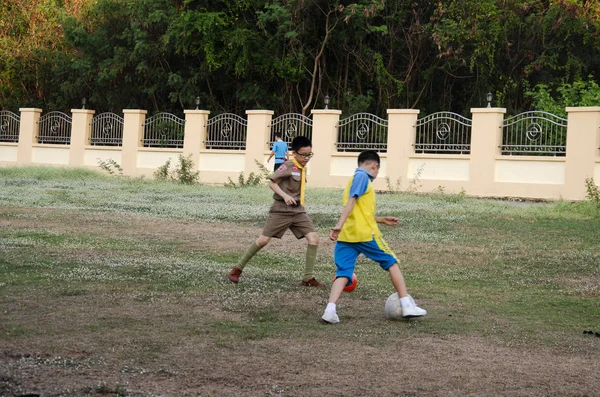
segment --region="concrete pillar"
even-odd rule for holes
[[[204,148],[204,142],[206,138],[207,123],[210,111],[204,110],[184,110],[185,118],[184,142],[183,147],[183,156],[187,158],[190,155],[196,170],[198,169],[200,156],[200,150]]]
[[[471,187],[467,193],[473,195],[481,196],[486,195],[495,195],[495,166],[496,158],[501,152],[500,147],[502,143],[502,126],[506,109],[504,108],[472,108],[471,111],[473,116],[472,120],[471,141],[469,186]]]
[[[388,109],[388,130],[386,172],[392,186],[395,186],[400,177],[402,182],[406,182],[408,178],[413,177],[408,175],[410,157],[415,153],[414,147],[416,136],[416,122],[420,111],[416,109]]]
[[[70,144],[69,153],[69,165],[74,166],[83,166],[85,163],[85,146],[90,145],[91,131],[91,123],[95,112],[94,110],[80,109],[71,109],[72,117],[72,123]]]
[[[143,124],[144,124],[147,112],[146,110],[134,109],[124,109],[124,123],[121,160],[121,167],[125,175],[136,175],[137,171],[137,164],[138,148],[142,146],[144,130]]]
[[[332,157],[337,151],[336,147],[338,131],[338,125],[340,118],[341,110],[323,109],[316,109],[311,111],[313,120],[312,139],[313,151],[315,155],[311,160],[309,164],[309,168],[314,171],[310,171],[310,185],[317,187],[325,187],[330,186],[331,165]]]
[[[274,112],[269,110],[247,110],[246,113],[248,122],[246,144],[244,173],[246,177],[252,172],[256,173],[260,172],[255,160],[262,164],[264,163],[265,153],[268,149],[267,143],[269,140],[269,133],[271,120]]]
[[[565,189],[563,194],[563,198],[571,200],[578,200],[585,199],[587,191],[585,185],[585,179],[594,177],[596,165],[596,161],[600,161],[598,154],[600,143],[600,136],[599,132],[600,124],[600,107],[567,107],[568,118],[566,148]],[[595,179],[596,184],[600,183],[599,179]]]
[[[32,159],[32,146],[37,143],[37,137],[39,133],[39,120],[43,109],[31,108],[20,108],[20,117],[19,136],[17,158],[17,165],[26,165],[31,163]]]

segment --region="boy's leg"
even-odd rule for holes
[[[307,247],[305,267],[302,285],[307,286],[315,286],[319,287],[324,286],[324,284],[316,280],[314,273],[314,268],[315,264],[318,245],[319,241],[318,234],[315,232],[311,232],[305,235],[307,242]]]
[[[337,277],[334,282],[331,289],[327,306],[322,317],[323,320],[329,323],[339,323],[339,318],[336,312],[336,306],[337,302],[343,291],[343,289],[350,279],[346,277]]]
[[[393,284],[400,298],[400,303],[402,307],[402,317],[406,318],[423,316],[427,314],[427,311],[417,306],[412,297],[408,294],[403,276],[397,263],[396,263],[387,269]]]
[[[231,282],[237,283],[242,272],[244,268],[251,258],[266,245],[267,245],[270,240],[268,236],[260,235],[256,242],[252,243],[248,248],[245,253],[236,265],[232,269],[228,277]]]
[[[336,308],[337,302],[341,295],[344,287],[348,284],[354,272],[355,264],[359,254],[355,243],[347,243],[337,242],[334,251],[334,261],[336,265],[336,278],[332,286],[327,306],[322,317],[323,320],[329,323],[338,323],[339,319],[336,312]]]

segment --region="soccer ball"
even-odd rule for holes
[[[352,278],[352,282],[351,284],[344,287],[343,291],[345,292],[349,292],[353,291],[356,287],[358,283],[358,281],[357,277],[355,273],[353,273]],[[334,280],[335,282],[335,277]]]
[[[395,292],[388,297],[386,301],[385,308],[386,318],[394,320],[402,318],[402,307],[400,303],[400,299],[398,294],[399,293]]]

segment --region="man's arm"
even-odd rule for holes
[[[356,204],[357,198],[355,197],[351,197],[346,204],[343,209],[339,219],[335,227],[332,228],[329,236],[331,240],[335,241],[338,237],[341,230],[345,222],[352,211]]]
[[[267,160],[268,163],[275,154],[274,150],[273,152],[272,150]]]

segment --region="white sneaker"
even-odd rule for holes
[[[425,316],[427,313],[427,311],[417,306],[413,298],[409,294],[406,300],[402,299],[400,300],[402,307],[402,318],[408,318]]]
[[[339,323],[339,318],[337,314],[335,312],[331,311],[325,311],[321,319],[328,323],[334,324]]]

